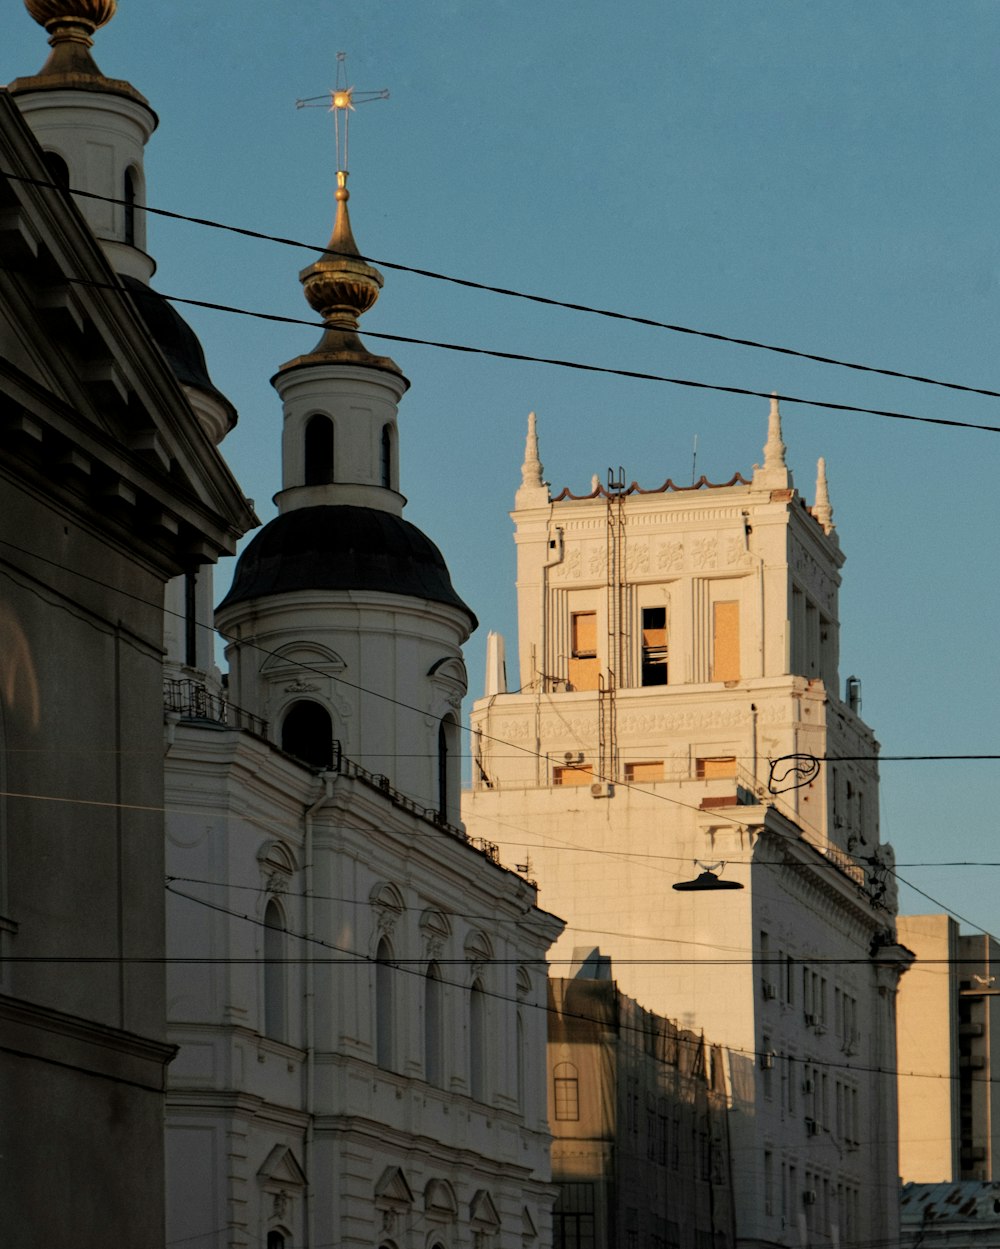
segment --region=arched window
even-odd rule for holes
[[[305,426],[304,449],[305,460],[304,469],[305,484],[309,486],[327,484],[334,482],[334,423],[326,416],[317,414],[311,417]]]
[[[264,1034],[280,1041],[286,1041],[286,1004],[285,951],[285,924],[279,905],[273,899],[267,903],[264,916]]]
[[[272,1230],[267,1235],[266,1249],[286,1249],[286,1241],[284,1236],[280,1231]]]
[[[481,981],[477,980],[471,985],[469,1003],[469,1058],[470,1094],[475,1100],[484,1101],[486,1096],[485,1061],[486,1027],[486,1012],[485,995]]]
[[[284,716],[281,732],[281,748],[308,765],[316,768],[331,769],[333,761],[333,729],[331,716],[323,706],[311,700],[297,700]]]
[[[438,965],[432,961],[428,966],[425,978],[424,1029],[425,1051],[425,1078],[429,1084],[442,1087],[442,984]]]
[[[579,1120],[579,1085],[577,1068],[573,1064],[564,1062],[556,1065],[553,1071],[554,1083],[554,1120],[575,1121]]]
[[[393,1066],[394,1028],[394,1007],[392,951],[388,938],[383,937],[379,942],[376,955],[375,980],[375,1022],[376,1060],[379,1066],[391,1070]]]
[[[130,245],[136,246],[136,207],[137,189],[135,172],[131,167],[125,170],[123,195],[124,205],[124,242]]]
[[[381,440],[380,469],[381,485],[388,489],[392,489],[392,438],[390,425],[386,424],[382,427]]]
[[[456,787],[458,780],[457,760],[458,756],[457,725],[454,717],[450,714],[441,719],[438,732],[438,811],[440,820],[445,823],[454,822],[458,819]]]
[[[43,159],[52,181],[63,190],[68,190],[70,186],[70,175],[68,166],[65,160],[54,152],[46,150],[43,154]]]

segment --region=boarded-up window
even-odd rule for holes
[[[639,783],[660,781],[664,779],[664,762],[660,761],[634,762],[625,764],[625,778],[627,782]]]
[[[592,690],[598,687],[597,630],[597,612],[574,612],[571,617],[571,654],[568,674],[570,685],[576,690]]]
[[[570,786],[577,786],[590,785],[593,781],[593,772],[592,765],[557,766],[553,770],[553,785]]]
[[[711,680],[716,681],[739,680],[740,673],[739,603],[735,600],[715,602],[713,609],[713,655]]]
[[[736,774],[736,762],[735,757],[708,757],[696,759],[696,775],[698,779],[715,779],[734,778]]]
[[[668,657],[667,644],[666,607],[643,608],[642,615],[642,647],[641,682],[643,686],[663,685],[667,684],[667,663]]]

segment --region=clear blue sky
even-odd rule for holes
[[[323,244],[332,220],[333,141],[330,115],[293,105],[334,85],[336,51],[347,50],[349,81],[359,89],[390,88],[391,99],[359,107],[351,127],[351,212],[360,246],[371,256],[715,331],[996,389],[1000,269],[996,206],[1000,201],[1000,4],[995,0],[770,0],[492,1],[274,0],[122,0],[118,17],[96,37],[95,56],[105,74],[127,78],[149,97],[162,122],[146,153],[151,204]],[[862,677],[865,715],[888,754],[1000,753],[997,699],[997,472],[1000,436],[785,405],[785,439],[798,484],[812,500],[816,457],[826,455],[836,521],[845,553],[841,674]],[[413,383],[400,412],[406,514],[442,546],[457,586],[483,623],[467,649],[474,694],[480,693],[485,630],[498,627],[515,644],[510,507],[519,476],[527,411],[539,412],[542,458],[552,486],[581,488],[612,464],[646,485],[690,478],[693,437],[699,436],[698,471],[721,481],[761,459],[767,402],[406,346],[384,347],[391,353]],[[1000,403],[471,292],[386,270],[383,296],[365,328],[557,357],[758,389],[1000,425]],[[955,860],[1000,860],[995,802],[1000,763],[884,763],[881,831],[896,847],[901,874],[973,923],[1000,933],[999,868],[915,867]],[[193,310],[214,378],[242,414],[224,453],[266,520],[279,482],[280,406],[267,380],[280,363],[314,344],[315,331]],[[155,219],[149,233],[161,291],[295,316],[309,316],[296,276],[311,254]],[[45,37],[16,0],[5,0],[0,80],[37,71],[46,56]],[[904,892],[904,910],[938,909]]]

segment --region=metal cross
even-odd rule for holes
[[[349,113],[356,110],[354,105],[389,98],[389,89],[360,92],[347,85],[346,66],[346,53],[341,51],[336,54],[337,65],[335,87],[320,96],[296,100],[296,108],[329,106],[329,110],[334,114],[336,147],[337,172],[348,172]],[[341,115],[344,121],[341,127]]]

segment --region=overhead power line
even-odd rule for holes
[[[649,372],[477,346],[375,331],[365,328],[364,335],[369,338],[523,363],[541,364],[565,369],[634,380],[647,381],[718,393],[780,401],[824,410],[875,416],[925,424],[1000,433],[1000,425],[962,420],[957,418],[928,416],[900,411],[814,399],[773,391],[713,383]],[[254,310],[217,302],[157,292],[158,297],[170,302],[275,323],[307,326],[334,332],[322,321]],[[127,296],[130,292],[120,284],[75,277],[63,277],[64,281],[72,284],[115,291]],[[0,266],[4,271],[17,272],[9,266]]]
[[[363,256],[369,264],[474,290],[671,332],[788,356],[822,364],[999,399],[999,391],[861,363],[788,347],[683,325],[487,283],[371,256]],[[222,231],[257,240],[330,255],[342,254],[324,245],[309,243],[296,239],[143,204],[134,204],[135,210]],[[65,188],[56,183],[0,170],[0,176],[16,181],[62,192],[68,191],[75,196],[121,205],[125,204],[124,199],[73,188]]]

